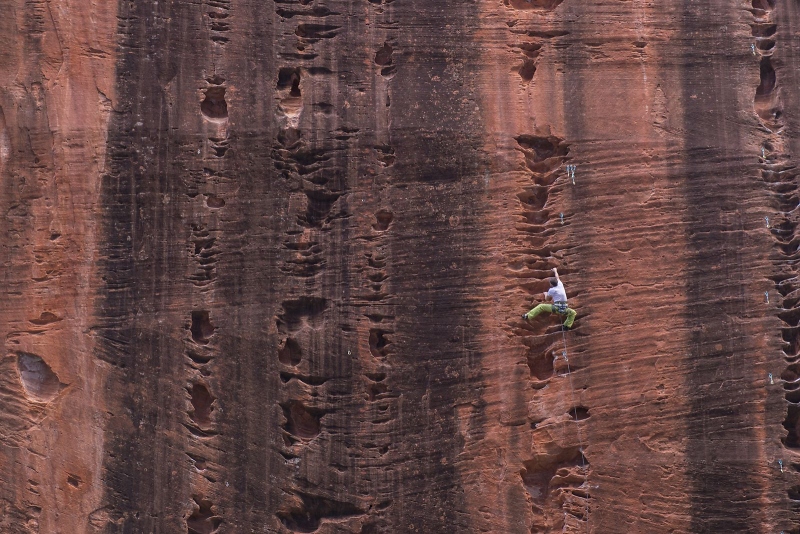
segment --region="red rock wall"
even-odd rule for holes
[[[456,532],[800,532],[800,429],[796,258],[798,117],[798,8],[791,0],[691,1],[660,3],[559,0],[485,0],[461,3],[420,0],[131,2],[100,4],[77,0],[15,1],[0,6],[4,55],[0,57],[0,152],[3,272],[7,296],[0,303],[5,352],[0,363],[0,531],[13,533]],[[537,300],[557,266],[578,316],[574,331],[561,335],[555,318],[519,319]]]

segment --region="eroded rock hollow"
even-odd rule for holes
[[[661,2],[594,0],[237,0],[165,1],[11,0],[0,3],[0,196],[3,297],[0,301],[0,532],[7,533],[527,533],[800,532],[800,304],[797,167],[800,129],[800,6],[791,0],[688,0]],[[556,266],[579,317],[572,331],[561,333],[557,317],[519,318],[540,299]]]

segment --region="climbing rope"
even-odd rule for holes
[[[562,323],[562,332],[563,350],[562,355],[567,365],[567,375],[569,379],[571,397],[574,413],[579,444],[579,450],[581,461],[581,467],[583,472],[586,497],[585,496],[586,530],[587,534],[590,532],[589,509],[589,495],[590,493],[588,479],[588,471],[586,468],[583,443],[580,426],[578,418],[577,404],[575,402],[575,393],[570,364],[568,357],[567,345],[565,331]]]

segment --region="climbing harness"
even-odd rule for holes
[[[579,450],[581,461],[581,468],[583,473],[586,496],[585,497],[586,530],[587,534],[590,532],[589,508],[589,492],[588,475],[585,462],[584,449],[580,425],[578,419],[578,408],[575,402],[575,398],[574,387],[569,360],[567,354],[567,344],[566,340],[565,329],[562,327],[562,337],[563,347],[562,355],[567,366],[567,375],[569,378],[571,397],[573,407],[579,445]],[[553,304],[563,304],[564,312],[558,313],[566,313],[567,305],[566,301]]]
[[[557,313],[561,314],[562,315],[567,315],[568,305],[566,301],[558,301],[560,302],[555,302],[554,301],[553,306]]]

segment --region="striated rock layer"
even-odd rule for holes
[[[239,0],[165,1],[11,0],[0,5],[0,148],[3,298],[0,302],[0,533],[334,533],[457,532],[538,533],[800,532],[800,350],[796,156],[800,150],[800,6],[789,0],[642,2],[599,0]],[[555,317],[520,320],[545,289],[551,268],[558,267],[578,317],[574,330],[562,335]]]

